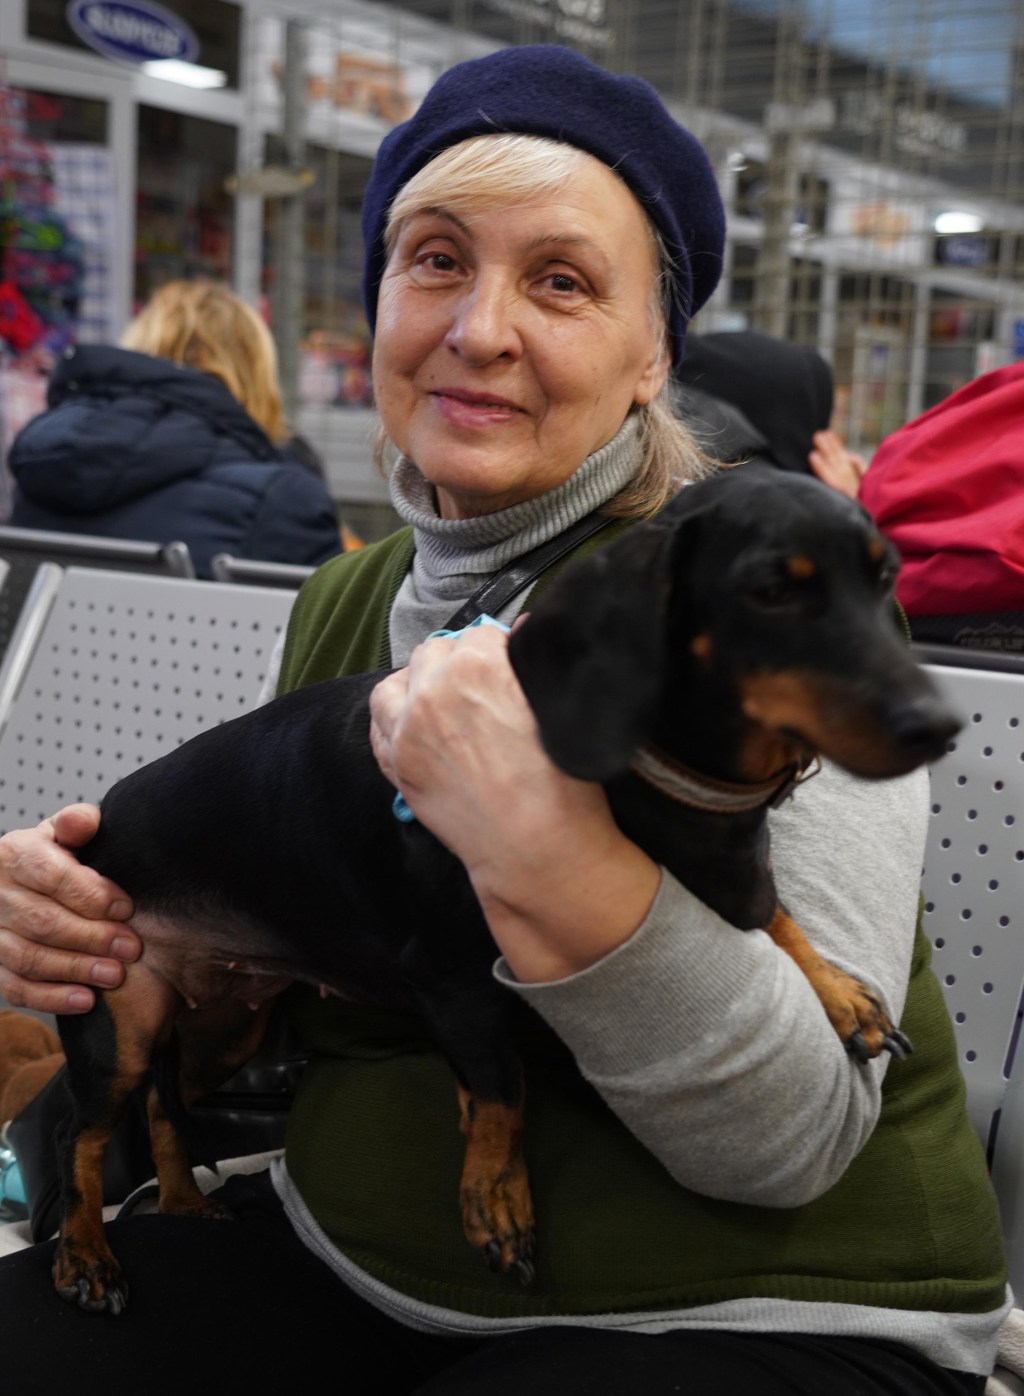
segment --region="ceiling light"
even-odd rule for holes
[[[982,217],[963,211],[952,210],[943,212],[935,216],[933,225],[936,232],[943,235],[978,233],[983,227],[984,223]]]
[[[224,87],[229,79],[224,71],[174,59],[145,61],[141,65],[141,70],[148,75],[181,84],[192,88],[207,89]]]

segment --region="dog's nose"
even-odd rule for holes
[[[962,720],[938,693],[928,693],[919,696],[900,707],[893,716],[891,730],[901,749],[909,756],[920,762],[932,761],[945,754],[949,742],[963,726]]]

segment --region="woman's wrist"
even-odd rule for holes
[[[523,983],[554,982],[585,970],[629,940],[646,918],[658,892],[661,870],[640,848],[625,838],[609,818],[609,827],[598,832],[591,824],[562,826],[552,838],[532,840],[527,848],[509,848],[505,856],[469,868],[471,881],[492,934],[512,973]]]

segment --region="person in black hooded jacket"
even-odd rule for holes
[[[817,351],[755,331],[728,331],[689,336],[685,360],[677,370],[673,388],[674,411],[685,421],[706,451],[715,459],[729,464],[759,459],[787,471],[814,475],[855,498],[868,463],[847,448],[830,426],[833,407],[833,378],[830,366]]]
[[[305,453],[295,448],[281,405],[273,340],[261,317],[229,289],[210,281],[175,281],[160,289],[126,330],[120,346],[98,345],[70,348],[56,367],[48,388],[48,409],[29,422],[13,442],[7,463],[16,483],[11,523],[21,527],[188,545],[198,577],[210,577],[215,554],[314,566],[343,551],[336,510],[322,478]]]

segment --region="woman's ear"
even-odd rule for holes
[[[660,336],[657,349],[645,367],[635,387],[633,398],[635,406],[646,406],[656,398],[664,386],[670,370],[670,352],[664,336]]]

